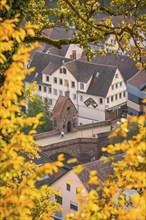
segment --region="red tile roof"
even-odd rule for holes
[[[142,85],[146,85],[146,70],[142,69],[141,70],[137,72],[134,76],[127,81],[127,83],[132,85],[138,88],[139,87],[144,86]]]
[[[66,102],[69,98],[70,97],[64,96],[59,96],[59,98],[58,98],[52,111],[52,114],[59,115],[60,115],[64,106]]]

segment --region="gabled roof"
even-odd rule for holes
[[[81,60],[77,60],[75,61],[69,62],[63,65],[72,73],[72,74],[76,79],[76,80],[80,82],[87,83],[90,78],[92,78],[90,85],[87,91],[87,94],[100,96],[104,97],[106,96],[109,89],[109,87],[111,84],[117,68],[116,66],[103,65],[91,63],[92,62],[86,62]]]
[[[70,61],[70,59],[69,59],[52,54],[47,54],[39,52],[37,52],[34,57],[31,63],[30,67],[35,67],[35,70],[29,75],[27,75],[25,80],[26,82],[30,82],[37,81],[39,83],[43,82],[42,81],[42,73],[50,74],[54,72],[56,70],[65,62]]]
[[[52,111],[52,114],[55,115],[60,115],[62,111],[64,106],[68,100],[71,102],[74,107],[75,109],[75,107],[71,100],[68,96],[59,96]]]
[[[48,74],[50,75],[54,72],[60,67],[62,66],[62,64],[67,62],[71,60],[72,59],[61,57],[63,56],[60,56],[52,54],[47,54],[49,58],[49,61],[45,68],[43,69],[42,74]]]
[[[137,73],[136,61],[132,60],[129,56],[124,55],[108,54],[106,56],[102,56],[98,54],[97,55],[97,56],[92,58],[91,62],[94,63],[102,65],[108,65],[117,66],[121,73],[125,81],[125,82],[129,79],[134,75]],[[87,58],[85,57],[78,59],[81,60],[85,60],[86,62]]]
[[[137,72],[134,76],[127,81],[127,83],[132,85],[136,87],[142,89],[145,85],[146,87],[146,70],[142,69],[141,70]]]
[[[87,183],[88,183],[89,175],[92,170],[96,170],[97,171],[97,175],[100,181],[103,182],[107,179],[109,175],[113,174],[112,162],[117,162],[123,159],[123,154],[119,154],[114,156],[114,160],[110,161],[111,162],[104,163],[103,161],[99,160],[98,160],[84,164],[83,163],[84,171],[79,174],[78,175],[79,178],[82,182],[85,187],[89,190],[89,186],[90,187]],[[92,189],[92,186],[91,187]]]
[[[53,27],[51,34],[50,33],[50,38],[55,39],[70,38],[72,37],[76,30],[75,29],[71,29],[69,30],[63,27],[55,27],[54,29]],[[61,56],[65,56],[70,45],[62,45],[60,49],[54,47],[50,45],[46,45],[45,49],[43,51],[44,53],[49,50],[50,53],[55,54]]]
[[[53,28],[53,29],[50,36],[51,38],[55,39],[70,38],[71,38],[76,31],[75,29],[68,29],[64,27],[57,27]]]

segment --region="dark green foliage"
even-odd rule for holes
[[[38,133],[45,132],[52,130],[52,125],[51,116],[49,110],[50,106],[48,100],[45,101],[47,102],[43,102],[41,98],[38,96],[34,96],[36,97],[32,100],[34,101],[29,100],[28,105],[28,111],[27,116],[34,117],[38,114],[41,113],[43,113],[43,117],[41,119],[41,125],[38,126],[37,131]]]

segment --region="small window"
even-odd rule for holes
[[[114,99],[112,95],[111,97],[111,101],[115,100]]]
[[[114,85],[111,86],[112,90],[114,90]]]
[[[78,207],[77,203],[70,201],[70,209],[72,209],[76,211],[78,211]]]
[[[63,68],[62,70],[63,74],[66,74],[66,68]]]
[[[71,83],[71,88],[75,88],[75,82],[73,80]]]
[[[116,88],[118,88],[118,82],[116,85]]]
[[[41,91],[42,89],[41,85],[39,85],[38,90]]]
[[[66,190],[69,191],[71,190],[71,185],[67,183],[66,186]]]
[[[52,89],[53,88],[49,87],[48,92],[50,95],[52,93]]]
[[[80,101],[83,102],[83,96],[81,94],[80,99]]]
[[[60,68],[60,73],[62,73],[62,68]]]
[[[53,89],[54,96],[55,95],[57,95],[57,89]]]
[[[122,82],[120,82],[120,88],[122,86]]]
[[[48,98],[44,98],[44,103],[48,103]]]
[[[83,90],[84,90],[84,83],[80,83],[80,89]]]
[[[63,96],[63,91],[61,90],[59,90],[59,95]]]
[[[109,103],[109,98],[107,98],[107,103]]]
[[[57,84],[57,79],[58,78],[54,77],[54,83]]]
[[[44,87],[44,92],[48,91],[47,90],[47,87],[45,85]]]
[[[73,94],[73,100],[76,100],[76,94]]]
[[[64,80],[64,84],[67,88],[69,84],[68,81],[68,80]]]
[[[57,195],[55,195],[56,202],[60,204],[62,204],[62,197]]]
[[[49,104],[52,105],[52,99],[48,99]]]
[[[46,81],[49,82],[49,76],[46,76]]]
[[[119,93],[119,98],[122,98],[122,93]]]
[[[115,98],[116,101],[118,99],[118,95],[116,93]]]
[[[100,105],[101,104],[103,104],[103,99],[101,97],[99,100]]]
[[[115,78],[118,78],[118,74],[117,75],[116,73]]]
[[[63,80],[61,79],[59,79],[59,84],[62,85],[63,84]]]
[[[126,97],[126,91],[123,92],[123,97]]]

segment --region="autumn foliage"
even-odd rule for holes
[[[23,29],[18,24],[20,15],[16,14],[13,18],[7,19],[0,18],[0,65],[4,66],[5,72],[0,72],[2,80],[0,88],[0,166],[0,220],[12,220],[51,219],[53,214],[60,209],[58,204],[52,200],[52,196],[57,193],[54,189],[48,186],[43,186],[38,189],[35,186],[36,181],[40,180],[43,175],[58,173],[58,167],[63,167],[63,155],[58,156],[58,161],[53,163],[49,163],[39,167],[30,160],[38,156],[38,147],[33,139],[32,134],[36,133],[36,128],[39,124],[42,114],[38,114],[35,118],[27,117],[21,113],[21,108],[25,105],[23,84],[26,74],[31,73],[32,69],[26,70],[23,63],[27,63],[29,59],[29,52],[39,44],[35,43],[26,47],[23,43],[27,36],[34,37],[35,31],[39,27],[26,22]],[[105,182],[101,184],[97,177],[96,172],[91,172],[88,183],[96,185],[96,189],[92,190],[86,195],[80,188],[77,196],[81,210],[71,215],[67,214],[67,219],[102,220],[112,219],[125,220],[145,220],[146,216],[146,172],[146,138],[145,115],[138,117],[134,116],[122,122],[120,127],[115,130],[111,135],[115,137],[120,132],[121,136],[125,138],[124,142],[110,145],[104,150],[111,154],[112,156],[118,152],[123,153],[123,160],[113,164],[114,170],[114,175]],[[129,140],[126,139],[131,122],[138,122],[139,132]],[[0,0],[0,10],[10,10],[10,6],[6,5],[6,0]],[[125,191],[135,189],[136,193],[128,199],[125,197]],[[32,127],[28,135],[22,132],[22,129],[27,126]],[[27,163],[22,155],[27,155],[30,159]],[[98,191],[102,189],[102,196],[99,198]],[[82,171],[81,165],[77,168]]]

